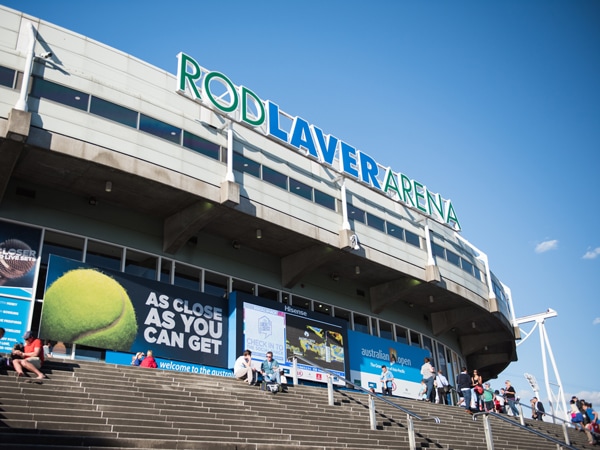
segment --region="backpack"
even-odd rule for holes
[[[281,385],[274,382],[271,382],[263,381],[260,386],[260,390],[273,393],[274,394],[279,393],[277,392],[282,392],[282,387]]]

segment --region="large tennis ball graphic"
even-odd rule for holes
[[[113,278],[96,270],[90,269],[75,269],[66,273],[52,283],[46,291],[44,298],[40,335],[49,339],[107,349],[129,351],[137,333],[137,325],[135,311],[126,290]]]

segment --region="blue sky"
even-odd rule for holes
[[[376,161],[427,185],[430,190],[452,200],[463,230],[461,235],[488,254],[493,272],[511,289],[517,317],[541,313],[552,307],[559,315],[546,321],[546,329],[568,401],[573,393],[600,405],[598,346],[600,342],[600,304],[595,284],[600,278],[600,242],[597,197],[600,185],[600,2],[594,0],[419,1],[243,1],[198,2],[116,1],[93,2],[22,0],[1,3],[115,47],[174,74],[177,53],[185,51],[207,69],[221,71],[237,84],[244,84],[263,99],[271,99],[290,115],[299,116],[372,156]],[[523,373],[533,374],[541,386],[542,399],[546,398],[538,331],[518,347],[519,359],[490,384],[498,388],[509,378],[524,400],[533,396]],[[551,382],[556,381],[548,358]]]

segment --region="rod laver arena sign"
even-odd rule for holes
[[[278,105],[269,100],[263,101],[251,90],[243,86],[237,86],[223,73],[205,70],[191,57],[183,53],[178,53],[177,92],[186,95],[235,121],[253,127],[268,136],[278,140],[330,167],[356,179],[363,183],[384,193],[392,198],[420,211],[451,227],[456,230],[460,230],[460,225],[451,201],[444,199],[440,195],[429,191],[426,186],[400,173],[393,172],[391,168],[379,165],[372,157],[332,135],[327,135],[318,127],[299,117],[291,116],[280,110]],[[337,157],[340,167],[335,167],[334,162]]]

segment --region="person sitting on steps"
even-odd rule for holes
[[[17,350],[12,353],[19,358],[12,361],[13,367],[16,372],[18,377],[24,376],[24,371],[29,371],[34,373],[37,377],[37,379],[44,379],[48,377],[40,371],[44,361],[43,345],[42,341],[34,336],[31,331],[27,331],[22,338],[25,340],[24,350]]]
[[[252,367],[252,359],[251,357],[252,353],[250,350],[246,349],[241,356],[237,358],[234,364],[234,376],[238,379],[245,380],[249,385],[253,385],[257,383],[258,377],[256,373],[256,369]]]

